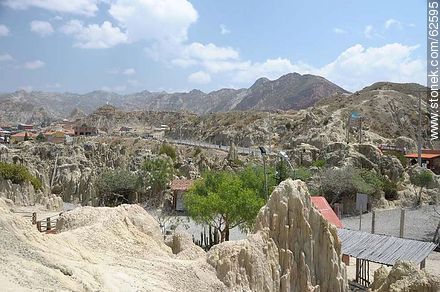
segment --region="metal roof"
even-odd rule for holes
[[[394,265],[396,261],[401,260],[412,262],[416,264],[420,263],[435,249],[437,245],[433,243],[407,239],[384,235],[372,234],[364,232],[338,228],[338,233],[342,246],[342,254],[352,256],[356,258],[387,265]]]

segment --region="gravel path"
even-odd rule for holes
[[[405,209],[404,238],[428,241],[432,241],[435,231],[440,219],[440,215],[435,212],[434,206],[423,206],[423,207],[412,209]],[[395,236],[399,236],[400,225],[401,209],[390,209],[386,210],[376,210],[376,216],[375,233]],[[355,230],[359,230],[359,216],[343,217],[342,222],[345,228]],[[362,231],[371,232],[372,228],[372,213],[370,212],[362,215]],[[440,206],[436,209],[440,211]]]

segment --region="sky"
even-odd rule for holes
[[[250,87],[261,76],[272,80],[291,72],[320,75],[350,91],[355,91],[378,81],[409,82],[426,83],[426,0],[374,0],[366,1],[352,0],[316,1],[282,0],[274,1],[234,0],[19,0],[0,0],[0,91],[33,90],[84,93],[96,90],[114,91],[122,94],[145,90],[174,92],[198,89],[207,92],[225,87],[236,88]]]

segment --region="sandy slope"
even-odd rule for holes
[[[158,225],[143,209],[137,206],[121,206],[117,208],[81,208],[64,214],[60,234],[48,235],[39,233],[27,220],[10,212],[4,201],[0,198],[0,286],[2,291],[71,291],[224,291],[224,285],[216,278],[214,269],[203,258],[199,260],[182,260],[173,255],[170,248],[164,244]]]

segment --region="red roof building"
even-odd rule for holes
[[[318,196],[313,196],[312,195],[311,200],[313,204],[320,212],[325,219],[330,223],[334,225],[338,228],[343,228],[343,224],[342,223],[327,201],[324,197]]]

